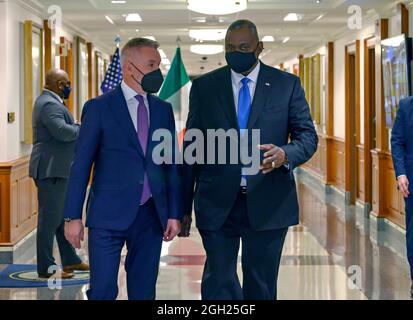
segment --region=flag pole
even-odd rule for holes
[[[116,43],[118,49],[120,46],[121,38],[119,34],[118,34],[115,39],[115,43]]]

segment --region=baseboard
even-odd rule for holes
[[[24,237],[24,238],[14,245],[8,246],[4,246],[0,247],[0,264],[9,264],[18,263],[19,260],[24,260],[25,255],[32,257],[35,251],[36,247],[36,235],[37,229],[34,230]]]

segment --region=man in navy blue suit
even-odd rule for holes
[[[413,96],[400,101],[395,121],[393,126],[391,138],[391,144],[393,163],[396,176],[398,183],[398,188],[403,195],[405,199],[406,225],[406,235],[407,255],[410,268],[410,274],[413,283],[413,197],[410,195],[411,189],[408,181],[413,180],[413,133],[412,129],[413,125]],[[412,284],[410,292],[412,299],[413,297],[413,284]]]
[[[143,38],[137,38],[129,41],[122,50],[121,58],[123,81],[116,89],[86,103],[82,113],[82,122],[74,160],[71,169],[65,206],[65,236],[76,248],[80,248],[83,237],[82,210],[91,170],[94,165],[93,176],[87,208],[88,245],[91,276],[88,299],[116,299],[118,292],[118,272],[122,249],[125,243],[127,247],[125,266],[127,274],[127,287],[129,299],[155,299],[155,289],[158,272],[162,241],[170,241],[180,232],[181,206],[181,183],[176,163],[155,164],[152,155],[156,143],[152,139],[152,135],[156,129],[166,129],[175,137],[175,123],[171,105],[152,95],[158,91],[163,81],[159,66],[161,61],[157,42]],[[176,145],[172,144],[170,152],[174,153]]]
[[[299,223],[297,195],[293,169],[309,160],[316,150],[318,139],[299,78],[266,65],[257,58],[263,50],[263,43],[259,41],[256,26],[249,20],[238,20],[231,24],[227,32],[225,41],[227,66],[211,72],[193,81],[190,97],[190,108],[187,123],[187,133],[196,128],[204,133],[211,129],[236,130],[240,133],[250,134],[251,129],[258,129],[260,133],[262,160],[258,174],[247,174],[247,169],[241,161],[235,164],[184,164],[184,216],[181,236],[189,236],[193,200],[197,226],[201,235],[207,258],[204,270],[201,288],[203,299],[275,299],[277,294],[277,277],[284,240],[289,226]],[[237,275],[237,260],[241,239],[243,282],[242,286]],[[227,153],[230,148],[231,139],[226,139]],[[258,147],[249,141],[249,151]],[[186,140],[184,148],[190,145]]]

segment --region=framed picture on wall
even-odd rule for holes
[[[33,105],[38,96],[40,96],[43,85],[43,29],[31,21],[25,21],[23,25],[23,59],[24,98],[23,119],[24,123],[23,127],[22,142],[26,144],[32,144],[32,115]]]
[[[410,64],[412,60],[412,39],[403,35],[381,41],[382,53],[383,84],[386,118],[386,127],[392,128],[400,100],[405,98],[411,95],[411,66]]]
[[[77,77],[77,115],[81,116],[83,106],[88,100],[88,57],[86,41],[78,36],[77,41],[77,52],[78,50],[77,59],[78,68]]]
[[[316,124],[319,125],[321,124],[321,76],[320,72],[321,66],[321,54],[317,54],[312,57],[311,68],[312,68],[311,73],[311,90],[310,88],[311,96],[311,106],[313,118]]]

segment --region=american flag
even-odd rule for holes
[[[120,60],[120,53],[119,48],[117,48],[115,53],[112,58],[112,60],[108,69],[106,73],[105,78],[101,85],[101,89],[103,93],[105,93],[114,89],[117,85],[121,83],[122,79],[122,74]]]

